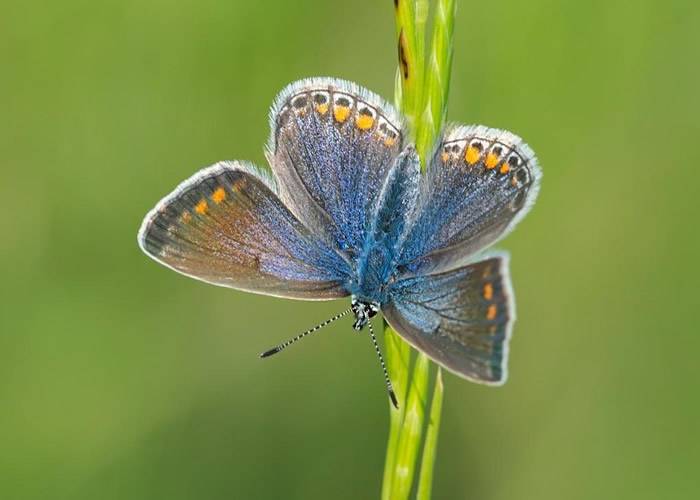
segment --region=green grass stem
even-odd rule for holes
[[[430,500],[432,491],[433,473],[436,455],[438,438],[440,426],[443,397],[444,389],[443,391],[442,371],[438,368],[435,384],[427,428],[423,451],[420,469],[420,473],[416,498],[418,500]]]
[[[455,10],[455,0],[436,0],[430,51],[426,65],[425,34],[430,7],[430,0],[395,0],[399,63],[396,80],[395,104],[407,118],[411,138],[415,140],[423,171],[445,121],[452,59],[452,40]],[[427,428],[424,429],[425,414],[428,407],[429,370],[430,362],[423,353],[418,352],[411,371],[409,346],[385,323],[385,342],[388,368],[399,400],[399,409],[390,406],[390,426],[382,489],[382,500],[403,500],[408,498],[413,488],[417,458],[421,443],[424,441],[416,496],[421,500],[430,500],[444,391],[441,370],[437,370]]]

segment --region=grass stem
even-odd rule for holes
[[[426,27],[430,8],[430,0],[395,0],[396,27],[399,63],[396,80],[395,103],[407,119],[410,137],[415,140],[423,171],[445,121],[452,59],[452,41],[455,11],[455,0],[435,0],[433,28],[429,58],[425,54]],[[417,491],[417,499],[430,500],[444,390],[441,371],[437,371],[427,427],[424,431],[425,414],[428,407],[429,361],[425,354],[418,352],[411,371],[410,362],[410,347],[385,323],[385,342],[388,368],[399,400],[399,409],[390,406],[390,426],[382,489],[382,500],[405,500],[413,488],[417,457],[421,443],[424,439]]]

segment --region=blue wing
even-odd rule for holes
[[[344,260],[303,225],[283,204],[277,196],[274,181],[254,167],[238,162],[222,162],[199,172],[184,182],[160,202],[144,219],[138,238],[141,248],[150,256],[161,263],[183,274],[214,284],[252,292],[291,298],[316,299],[330,299],[348,295],[344,284],[349,280],[349,270]]]
[[[394,248],[399,232],[383,224],[377,225],[377,217],[390,212],[399,214],[393,221],[406,220],[404,211],[410,209],[401,200],[414,201],[417,196],[416,184],[419,166],[414,154],[409,153],[399,160],[404,144],[403,123],[398,113],[378,96],[350,82],[326,78],[304,80],[291,84],[277,97],[271,113],[272,134],[266,151],[273,171],[279,182],[281,199],[304,224],[340,250],[354,269],[359,280],[371,252],[379,246]],[[392,184],[398,182],[399,186],[386,186],[388,179]],[[377,233],[387,228],[383,236]]]
[[[496,385],[504,383],[507,377],[507,365],[508,343],[515,315],[511,286],[508,274],[508,260],[506,255],[502,254],[473,264],[440,274],[402,279],[391,285],[388,302],[382,306],[383,314],[390,325],[407,341],[416,348],[422,351],[437,363],[460,376],[475,382]]]
[[[524,216],[533,204],[538,192],[541,173],[533,152],[520,138],[506,131],[479,126],[454,126],[446,131],[422,181],[416,220],[407,239],[400,259],[399,276],[414,276],[453,269],[473,260],[473,255],[489,246],[507,234]]]

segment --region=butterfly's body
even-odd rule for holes
[[[214,284],[281,297],[320,300],[351,296],[356,329],[361,329],[380,308],[387,320],[407,341],[453,372],[480,383],[500,384],[505,381],[508,340],[515,315],[506,254],[482,251],[513,229],[535,200],[540,174],[533,152],[516,135],[482,126],[452,127],[445,131],[423,175],[414,148],[409,144],[401,116],[375,95],[351,83],[332,79],[311,79],[292,84],[278,96],[270,114],[272,134],[266,150],[273,176],[242,162],[225,162],[201,171],[160,202],[146,218],[138,237],[142,249],[155,259],[180,272]]]
[[[366,240],[363,244],[361,253],[352,262],[353,272],[349,281],[346,285],[348,293],[357,300],[380,305],[386,303],[389,298],[388,293],[391,283],[397,279],[397,258],[401,251],[402,234],[398,234],[378,224],[374,224],[368,228]],[[400,205],[393,206],[389,204],[386,208],[387,212],[394,211],[404,219],[404,224],[408,223],[409,214],[402,214]]]

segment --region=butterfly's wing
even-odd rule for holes
[[[520,138],[509,132],[480,126],[451,126],[444,134],[421,185],[418,215],[404,246],[399,276],[408,276],[439,272],[455,268],[470,261],[475,253],[485,249],[508,233],[533,205],[538,192],[541,173],[533,152]]]
[[[281,199],[303,223],[339,249],[352,261],[365,246],[376,212],[376,207],[382,187],[404,145],[403,123],[398,113],[378,96],[350,82],[328,78],[316,78],[296,82],[284,89],[276,99],[270,117],[272,133],[267,146],[267,155],[274,174],[279,182]]]
[[[274,181],[266,174],[250,165],[238,162],[222,162],[203,170],[184,182],[160,202],[145,218],[138,236],[139,245],[149,256],[180,273],[214,284],[262,294],[301,299],[330,299],[348,295],[343,285],[348,279],[347,268],[343,259],[311,232],[286,208],[277,195]]]
[[[506,254],[498,254],[476,263],[443,273],[403,279],[391,285],[389,303],[382,305],[383,314],[390,325],[407,341],[442,366],[462,377],[480,383],[499,385],[506,382],[508,343],[515,315],[511,286],[508,273],[508,259]]]

